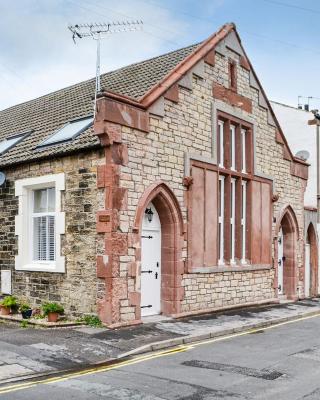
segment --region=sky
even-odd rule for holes
[[[95,73],[96,53],[96,42],[90,38],[78,40],[74,45],[68,26],[82,23],[136,20],[144,20],[143,31],[118,33],[109,36],[103,40],[101,47],[101,73],[111,70],[158,55],[204,40],[226,22],[234,22],[241,37],[243,45],[270,100],[282,102],[297,107],[299,94],[303,103],[307,103],[309,95],[313,97],[310,101],[311,108],[320,108],[320,91],[319,68],[320,63],[319,32],[320,2],[316,0],[157,0],[24,0],[14,1],[0,0],[0,13],[1,17],[0,32],[0,110],[93,77]]]

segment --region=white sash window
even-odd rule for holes
[[[219,146],[219,167],[223,168],[224,166],[224,122],[220,120],[218,122]]]
[[[234,117],[222,111],[218,111],[216,137],[213,143],[217,143],[217,168],[219,176],[218,193],[219,206],[218,215],[218,265],[243,265],[250,263],[251,255],[251,247],[248,245],[251,236],[246,233],[248,227],[251,211],[247,206],[248,194],[251,186],[247,183],[254,179],[253,146],[253,126],[239,117]]]
[[[237,169],[236,168],[236,162],[235,158],[236,150],[235,148],[236,144],[236,137],[235,139],[236,132],[236,128],[234,125],[230,125],[230,150],[231,164],[230,168],[233,170]]]
[[[220,266],[224,264],[224,176],[219,176],[219,204],[218,227],[218,231],[219,253],[219,258],[218,262]]]
[[[231,209],[230,216],[230,246],[231,250],[230,259],[230,264],[234,264],[235,262],[235,189],[236,181],[233,177],[231,180],[230,202],[230,211]]]
[[[32,226],[33,258],[34,261],[55,261],[55,188],[46,188],[44,189],[34,190],[32,194],[33,200]]]
[[[35,271],[56,272],[65,272],[65,258],[61,254],[61,235],[65,233],[65,214],[61,210],[61,192],[65,189],[64,174],[49,175],[24,179],[16,181],[15,186],[16,194],[19,198],[19,213],[16,217],[15,222],[16,235],[18,236],[18,254],[15,260],[15,268],[18,270]]]
[[[241,261],[244,265],[246,262],[246,211],[247,213],[246,206],[246,199],[247,183],[246,181],[242,181],[241,185],[243,186],[241,187],[242,191],[241,218],[241,222],[242,250],[242,259]]]
[[[242,173],[246,173],[246,131],[245,129],[241,129],[241,137],[242,161]]]

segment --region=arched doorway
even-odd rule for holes
[[[315,230],[311,222],[307,231],[306,237],[305,250],[305,272],[304,277],[305,297],[312,297],[317,296],[318,288],[318,261],[317,240]]]
[[[180,312],[180,304],[183,297],[182,280],[182,275],[184,271],[184,266],[181,251],[183,236],[183,220],[179,204],[175,196],[169,187],[164,182],[157,182],[148,188],[140,200],[137,209],[134,227],[134,231],[137,235],[137,239],[140,244],[137,248],[136,255],[136,261],[141,262],[141,306],[141,315],[148,315],[156,313],[160,313],[166,315],[176,314]],[[148,241],[154,239],[147,239],[141,236],[152,236],[148,231],[148,215],[150,208],[153,213],[153,218],[159,221],[156,229],[152,232],[158,232],[159,239],[153,242],[154,254],[160,249],[159,261],[157,261],[148,248]],[[144,270],[152,270],[153,272],[147,275],[155,277],[157,271],[157,283],[160,287],[160,307],[143,307],[151,305],[157,304],[159,296],[156,291],[149,294],[155,297],[147,297],[148,304],[143,304],[146,300],[145,294],[148,293],[147,284],[147,279],[142,275],[147,274]],[[160,264],[159,267],[151,268],[146,264],[148,259]]]
[[[282,214],[278,228],[277,249],[277,271],[278,283],[277,287],[279,296],[289,299],[295,299],[298,297],[296,284],[297,280],[296,261],[296,248],[298,237],[298,227],[296,218],[292,209],[289,205]]]

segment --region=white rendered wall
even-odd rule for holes
[[[315,118],[312,113],[289,106],[274,102],[271,102],[272,107],[284,133],[291,150],[294,155],[301,150],[307,150],[310,154],[310,158],[306,161],[310,164],[309,171],[309,176],[306,190],[304,198],[304,206],[317,207],[317,187],[316,164],[316,127],[308,124],[308,120]]]

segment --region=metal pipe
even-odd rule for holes
[[[97,101],[97,96],[100,91],[101,91],[100,76],[100,45],[101,37],[99,32],[96,39],[97,45],[96,65],[96,72],[95,89],[94,108],[94,119],[96,115]]]
[[[320,138],[319,136],[320,132],[319,125],[319,121],[317,121],[316,129],[317,141],[317,222],[319,225],[320,221]]]

